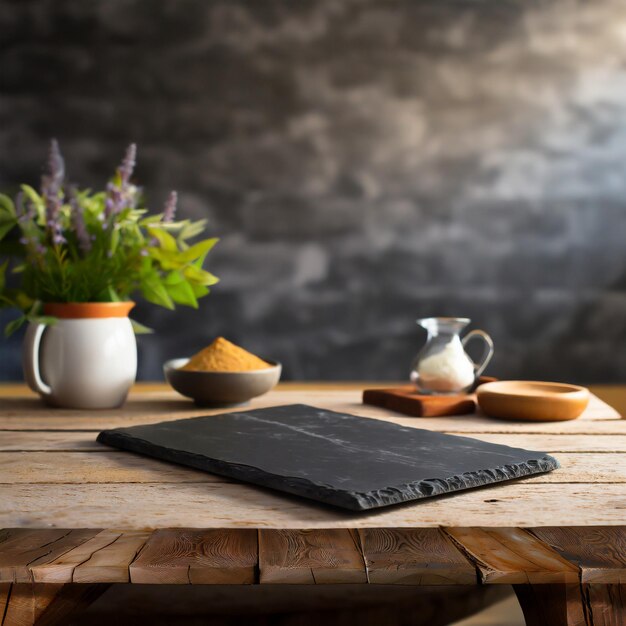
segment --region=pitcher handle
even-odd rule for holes
[[[46,325],[41,323],[30,323],[27,328],[24,339],[23,350],[23,367],[25,379],[30,389],[44,396],[50,396],[53,390],[42,379],[39,366],[39,356],[41,339],[46,328]]]
[[[479,363],[478,364],[474,363],[476,377],[480,376],[490,361],[494,353],[494,345],[490,336],[485,332],[481,330],[472,330],[461,340],[464,347],[468,344],[471,339],[476,338],[480,338],[484,343],[484,347],[483,354]]]

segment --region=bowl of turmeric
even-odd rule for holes
[[[194,400],[198,405],[215,407],[241,404],[272,389],[279,381],[282,369],[280,362],[263,359],[230,342],[222,337],[218,337],[214,342],[190,358],[173,359],[165,363],[163,367],[166,380],[179,393]]]

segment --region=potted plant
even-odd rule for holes
[[[0,306],[19,308],[23,315],[8,324],[5,333],[10,334],[26,322],[28,326],[24,342],[23,360],[25,377],[30,387],[52,405],[76,408],[111,408],[122,404],[136,376],[136,341],[133,333],[147,330],[129,319],[128,315],[134,304],[131,299],[136,294],[157,305],[172,309],[178,304],[197,308],[199,300],[218,279],[203,268],[204,258],[217,241],[214,237],[193,242],[204,230],[206,221],[175,220],[177,193],[172,191],[161,214],[149,214],[142,202],[141,190],[131,182],[137,148],[132,144],[104,191],[93,192],[66,183],[64,163],[57,142],[53,139],[40,193],[24,184],[14,200],[0,193],[0,254],[4,261],[0,263]]]

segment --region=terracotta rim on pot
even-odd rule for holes
[[[43,309],[45,314],[63,319],[85,319],[108,318],[123,318],[128,317],[130,311],[136,304],[131,301],[125,301],[123,302],[93,302],[45,303]]]

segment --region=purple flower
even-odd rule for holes
[[[57,140],[53,138],[50,143],[47,165],[48,170],[42,178],[42,195],[57,196],[64,180],[65,170],[64,160],[61,154]]]
[[[53,242],[58,245],[66,241],[62,234],[62,227],[60,223],[60,213],[62,202],[60,195],[65,173],[64,161],[59,149],[59,145],[56,139],[52,139],[50,145],[48,160],[48,172],[42,176],[41,192],[46,206],[46,222]]]
[[[84,217],[83,208],[78,201],[75,190],[71,189],[70,202],[72,210],[72,219],[78,242],[79,247],[84,254],[87,254],[91,249],[91,239],[86,227]]]
[[[136,164],[136,144],[132,143],[128,147],[124,158],[119,168],[120,177],[122,183],[122,187],[126,186],[129,182]]]
[[[136,144],[131,144],[127,149],[125,156],[117,171],[120,179],[119,185],[112,183],[107,184],[107,197],[105,203],[105,216],[107,219],[123,210],[126,206],[134,206],[135,200],[134,188],[129,182],[135,166],[136,160]]]
[[[162,222],[172,222],[176,213],[178,196],[176,191],[171,191],[167,201],[166,202],[164,208]]]

